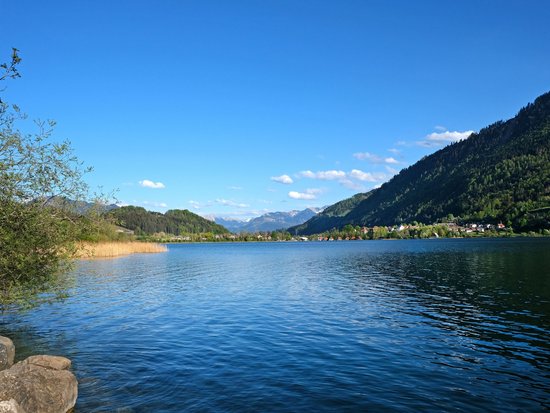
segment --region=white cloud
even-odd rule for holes
[[[303,171],[298,174],[298,176],[308,178],[315,179],[315,173],[309,170],[305,171]]]
[[[339,170],[332,170],[313,172],[309,170],[299,172],[298,176],[306,178],[322,180],[338,180],[346,178],[346,172]]]
[[[244,187],[236,186],[228,186],[227,189],[234,190],[242,190],[243,188]]]
[[[424,140],[418,141],[416,143],[417,145],[425,147],[436,147],[441,146],[447,143],[453,142],[457,142],[467,138],[475,131],[472,130],[462,132],[456,131],[446,131],[434,132],[426,136]]]
[[[306,200],[311,200],[316,199],[318,194],[322,192],[320,189],[306,189],[305,192],[290,191],[288,194],[289,197],[293,199]]]
[[[475,131],[470,130],[462,132],[455,131],[435,132],[427,135],[426,140],[430,141],[443,142],[456,142],[468,138]]]
[[[384,162],[388,164],[399,164],[399,160],[398,162],[395,158],[391,157],[388,157],[384,159]]]
[[[164,189],[165,187],[165,185],[161,182],[154,182],[150,180],[145,179],[141,181],[139,181],[139,185],[143,187],[155,189]]]
[[[289,176],[285,174],[284,175],[278,176],[274,176],[270,178],[272,181],[277,182],[283,184],[292,184],[293,182],[292,178]]]
[[[392,148],[388,149],[388,151],[396,155],[400,154],[401,152],[401,150],[395,148]]]

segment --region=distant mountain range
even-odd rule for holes
[[[303,224],[288,229],[293,234],[314,234],[342,227],[348,224],[364,226],[391,225],[416,221],[428,224],[441,220],[458,220],[465,222],[502,223],[522,231],[550,228],[550,92],[541,96],[521,110],[515,117],[505,122],[499,121],[473,134],[469,138],[452,144],[424,158],[401,172],[379,188],[366,193],[362,193],[332,205]]]
[[[301,224],[313,217],[323,209],[321,208],[307,208],[302,211],[294,210],[286,212],[270,212],[247,221],[214,217],[214,220],[217,224],[222,225],[230,231],[236,233],[251,232],[266,232],[284,229]]]
[[[49,199],[46,204],[50,206],[68,209],[77,214],[85,214],[91,210],[95,209],[97,212],[104,213],[120,207],[115,204],[103,204],[91,202],[83,201],[77,201],[73,200],[60,196],[56,196]]]

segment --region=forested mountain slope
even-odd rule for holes
[[[450,145],[424,158],[401,172],[379,188],[364,194],[360,194],[335,204],[302,225],[290,229],[291,233],[304,234],[318,233],[334,228],[340,228],[347,224],[370,226],[417,222],[430,223],[454,217],[464,222],[477,221],[492,223],[502,222],[518,230],[550,228],[550,92],[541,96],[521,110],[515,117],[505,122],[499,121],[483,129],[464,140]],[[340,208],[346,204],[350,208]]]
[[[151,234],[163,232],[169,234],[178,235],[192,233],[202,233],[211,232],[215,234],[221,234],[230,232],[222,226],[206,219],[187,210],[170,210],[163,214],[159,212],[148,211],[141,207],[130,206],[126,206],[109,211],[109,214],[117,224],[124,227],[135,231],[136,233]]]

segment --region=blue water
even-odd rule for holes
[[[61,354],[71,358],[79,383],[78,412],[359,411],[434,411],[474,412],[541,411],[550,407],[550,239],[461,239],[451,240],[360,241],[321,243],[251,243],[170,245],[168,254],[135,255],[113,260],[82,261],[70,276],[71,286],[69,299],[22,313],[2,315],[0,333],[14,338],[20,359],[35,353]]]

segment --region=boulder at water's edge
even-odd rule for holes
[[[0,413],[30,413],[34,412],[47,413],[64,413],[73,408],[76,402],[78,391],[78,385],[77,380],[73,373],[68,370],[72,362],[66,358],[57,356],[37,355],[28,358],[0,372]],[[9,346],[5,344],[12,341],[0,336],[0,352]],[[13,363],[13,355],[4,357],[9,361],[5,364]]]

